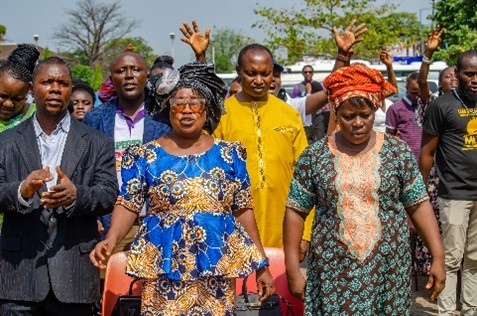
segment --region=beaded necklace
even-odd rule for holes
[[[467,109],[468,109],[468,107],[461,98],[457,92],[456,89],[453,89],[453,92],[456,97],[460,102],[463,107]]]

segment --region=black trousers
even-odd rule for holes
[[[93,304],[65,303],[58,300],[51,290],[44,301],[38,302],[20,301],[0,300],[0,315],[3,316],[66,316],[64,315],[73,316],[93,316]]]

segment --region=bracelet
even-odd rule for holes
[[[431,59],[427,58],[424,54],[422,57],[422,62],[429,65],[432,64],[433,60],[431,57]]]
[[[351,59],[347,56],[342,54],[337,54],[336,59],[346,63],[347,62],[351,61],[349,60]]]
[[[266,258],[264,259],[266,263],[265,263],[264,267],[269,267],[270,266],[269,262],[269,258],[268,257],[264,257]]]

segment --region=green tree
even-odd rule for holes
[[[6,26],[0,24],[0,42],[1,44],[4,40],[4,37],[6,33]],[[2,46],[0,46],[0,53],[2,50]]]
[[[477,7],[477,0],[440,0],[435,2],[434,11],[434,15],[431,17],[435,24],[445,27],[446,31],[443,36],[443,40],[441,44],[441,49],[433,54],[434,59],[440,59],[444,60],[450,65],[456,65],[457,57],[463,52],[470,49],[477,49],[477,16],[472,8]]]
[[[50,49],[46,46],[43,51],[42,54],[42,58],[43,60],[51,57],[54,55]]]
[[[350,23],[352,19],[357,19],[357,23],[366,23],[369,30],[364,36],[364,42],[356,46],[355,57],[366,58],[376,58],[382,48],[401,45],[411,45],[418,41],[419,24],[414,13],[395,13],[396,6],[390,3],[380,6],[375,6],[376,0],[329,0],[325,1],[313,0],[303,0],[291,8],[276,9],[268,7],[260,7],[254,12],[263,18],[252,26],[265,30],[268,37],[267,46],[273,50],[284,47],[288,50],[288,62],[294,62],[304,55],[329,56],[336,54],[336,48],[334,42],[331,38],[331,31],[334,26],[344,27]]]
[[[92,71],[91,81],[90,79],[89,84],[95,91],[99,90],[100,87],[103,81],[103,79],[102,70],[100,66],[96,66],[93,72]]]
[[[119,1],[111,2],[101,2],[98,0],[78,0],[73,8],[65,10],[68,21],[57,28],[54,34],[57,41],[74,51],[81,50],[86,58],[90,67],[93,68],[97,65],[103,54],[106,43],[115,38],[121,38],[132,31],[137,25],[137,21],[129,21],[121,12],[121,6]]]
[[[125,48],[129,45],[131,45],[136,53],[137,53],[145,59],[148,66],[150,67],[154,61],[158,56],[154,53],[153,48],[149,46],[146,40],[141,37],[127,37],[125,38],[119,38],[113,39],[107,42],[105,46],[104,51],[102,58],[103,74],[105,69],[108,74],[109,72],[109,64],[116,56],[125,51]]]
[[[211,33],[211,39],[206,58],[212,62],[212,52],[214,53],[215,65],[215,69],[217,73],[231,72],[235,70],[236,60],[241,48],[253,42],[251,38],[242,34],[239,32],[227,27],[223,28],[215,28]]]
[[[100,66],[96,66],[93,71],[89,66],[83,65],[77,65],[71,68],[72,76],[73,78],[78,79],[90,85],[95,91],[99,89],[103,80],[102,70]]]
[[[0,24],[0,42],[3,42],[4,41],[4,37],[6,33],[6,26]]]
[[[71,68],[72,76],[72,77],[76,79],[80,79],[82,81],[91,85],[91,80],[93,76],[93,72],[89,66],[83,65],[78,65]]]

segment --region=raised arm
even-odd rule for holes
[[[349,65],[351,56],[353,53],[353,46],[358,43],[364,40],[361,36],[368,30],[365,23],[360,24],[355,27],[356,20],[354,18],[351,23],[346,27],[344,33],[340,34],[337,28],[333,26],[333,37],[338,48],[338,53],[336,58],[334,67],[332,71],[335,71],[341,67]]]
[[[198,26],[196,20],[192,20],[192,25],[193,29],[191,29],[187,22],[183,22],[183,27],[179,28],[181,32],[184,36],[181,40],[183,42],[190,45],[196,56],[196,61],[202,62],[206,62],[206,57],[205,53],[209,45],[210,39],[210,28],[206,28],[204,35],[201,34]]]
[[[360,24],[355,27],[356,19],[353,19],[351,23],[346,27],[344,32],[340,35],[337,28],[333,26],[333,37],[338,48],[338,52],[332,72],[337,70],[342,67],[349,66],[351,58],[354,52],[353,48],[355,44],[362,42],[364,40],[361,36],[368,30],[365,23]],[[329,120],[328,125],[327,135],[330,135],[339,128],[336,123],[336,119],[333,111],[331,111]],[[323,92],[326,94],[326,91]]]
[[[428,37],[427,44],[426,48],[423,54],[423,59],[421,64],[418,78],[419,92],[421,98],[423,102],[427,102],[430,96],[430,90],[427,81],[430,65],[432,62],[432,57],[435,50],[439,47],[441,40],[442,35],[445,30],[444,28],[440,29],[437,25],[431,32]]]
[[[380,61],[386,66],[386,70],[388,75],[388,79],[387,79],[397,90],[398,88],[397,81],[395,73],[393,69],[392,61],[392,57],[391,56],[388,52],[383,50],[380,54]]]

